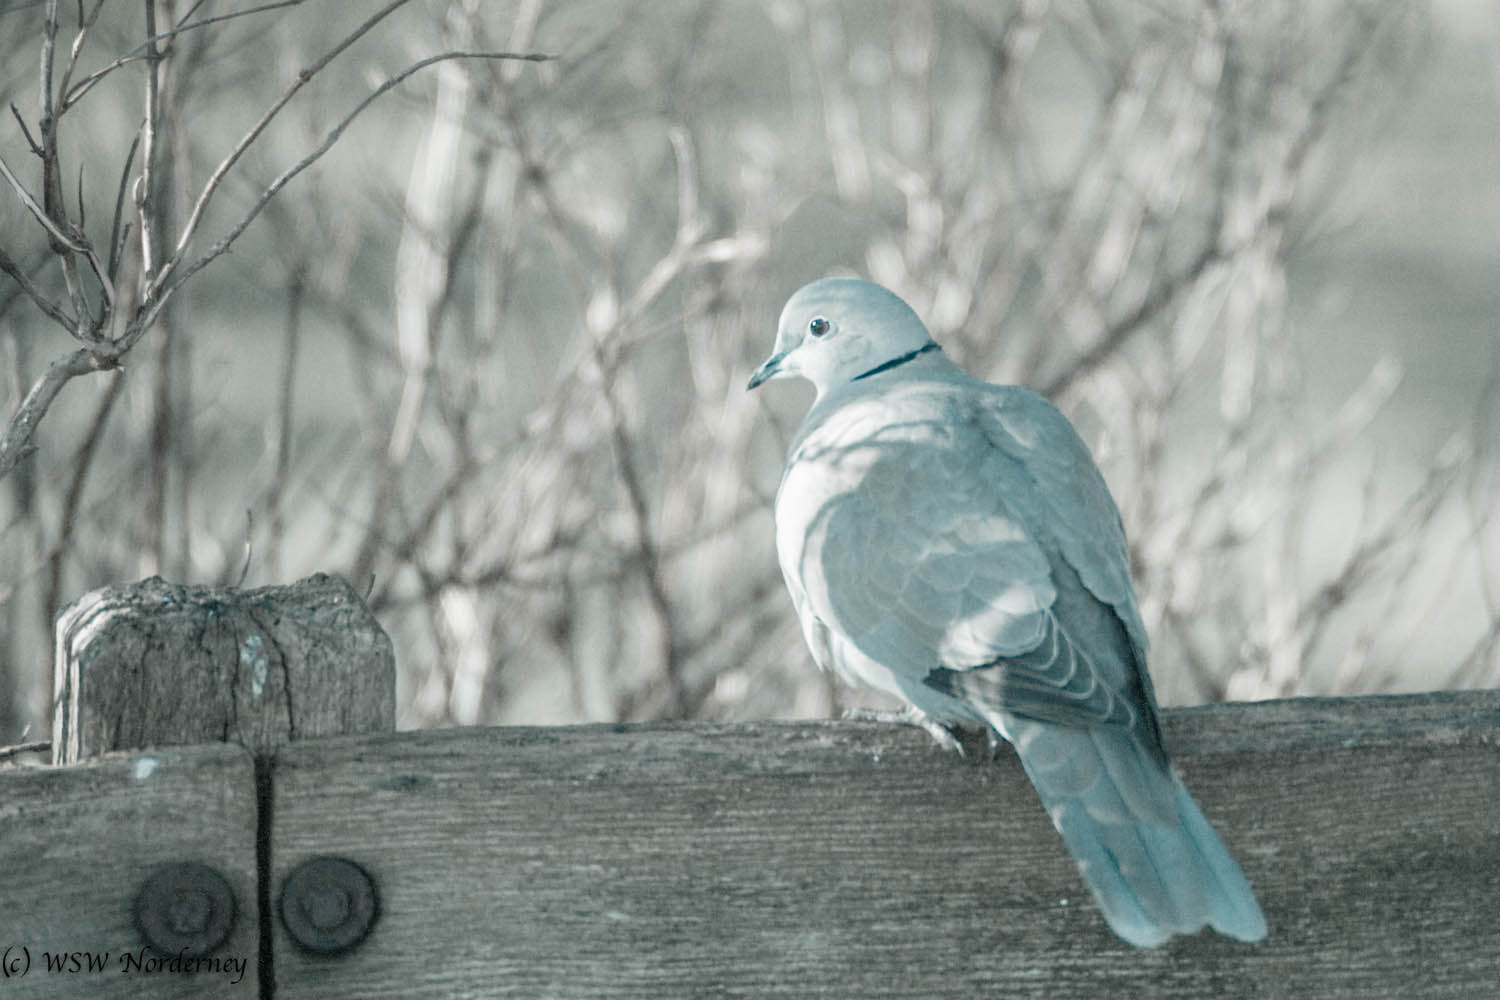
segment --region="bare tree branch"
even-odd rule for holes
[[[74,377],[109,367],[108,360],[100,358],[88,349],[81,348],[50,365],[46,372],[34,382],[0,437],[0,478],[4,478],[31,448],[31,439],[38,424],[64,385]]]
[[[11,396],[34,414],[68,377],[39,380],[26,364],[34,330],[55,323],[95,339],[80,374],[147,348],[157,373],[138,400],[163,447],[116,446],[99,408],[54,414],[74,441],[56,462],[23,461],[0,496],[0,517],[31,522],[0,536],[2,654],[42,648],[47,621],[12,624],[86,584],[146,568],[160,538],[164,571],[233,580],[241,534],[254,539],[254,572],[278,576],[335,562],[364,587],[408,656],[402,723],[520,721],[535,709],[578,718],[822,713],[846,694],[809,668],[769,545],[770,502],[797,390],[748,399],[739,389],[791,281],[851,266],[903,293],[971,372],[1060,393],[1123,503],[1160,692],[1174,701],[1367,687],[1431,638],[1422,609],[1443,600],[1461,681],[1480,682],[1497,668],[1494,482],[1471,477],[1468,530],[1455,531],[1452,481],[1388,492],[1392,460],[1372,469],[1364,513],[1348,511],[1344,476],[1396,414],[1397,367],[1381,362],[1362,387],[1327,401],[1300,352],[1309,294],[1289,304],[1290,257],[1329,200],[1315,187],[1345,152],[1355,93],[1410,46],[1378,6],[1050,4],[945,0],[871,27],[857,0],[772,5],[728,16],[710,0],[667,14],[641,0],[580,21],[533,2],[502,16],[479,0],[375,4],[336,24],[295,0],[156,0],[156,24],[142,32],[139,4],[51,3],[60,41],[37,123],[23,121],[7,157],[52,227],[19,216],[47,263],[5,239],[0,296],[32,321],[0,332],[0,351],[16,343]],[[389,91],[437,61],[493,59],[442,73],[471,97],[449,112],[445,171],[327,170],[352,122],[411,134],[415,116],[443,115],[444,87],[403,98]],[[247,314],[212,296],[169,325],[183,283],[270,221],[274,260],[244,260],[266,292]],[[250,118],[217,152],[172,123],[217,78],[190,74],[192,54],[211,48],[238,80],[224,110]],[[134,151],[95,148],[95,121],[140,115],[142,74],[155,56],[160,121],[145,113]],[[789,85],[747,93],[722,53],[761,44]],[[330,107],[318,84],[377,45],[390,68]],[[554,73],[503,60],[541,57],[565,31],[567,64]],[[288,13],[298,37],[223,37]],[[218,330],[281,331],[283,357]],[[74,192],[73,149],[107,190]],[[444,18],[447,35],[413,56],[407,48]],[[411,401],[394,435],[390,400],[407,385]],[[275,137],[272,167],[260,181],[249,164]],[[151,222],[150,280],[141,283],[143,223]],[[407,241],[441,250],[427,259],[400,252]],[[423,190],[451,209],[422,212]],[[1055,82],[1044,102],[1025,81]],[[329,359],[324,329],[343,334]],[[100,56],[102,38],[130,39]]]
[[[417,72],[434,64],[455,59],[477,59],[546,61],[556,57],[540,53],[482,52],[446,52],[420,60],[389,79],[369,94],[328,132],[318,146],[272,181],[253,205],[229,231],[202,256],[188,265],[170,283],[163,286],[181,255],[207,201],[227,170],[270,120],[270,113],[257,124],[205,186],[174,251],[173,258],[153,282],[157,297],[147,315],[146,327],[165,303],[168,297],[190,277],[224,253],[244,231],[285,184],[321,158],[338,140],[353,121],[376,100]],[[330,60],[335,51],[304,74],[297,87]],[[279,111],[292,91],[272,110]]]
[[[60,106],[64,111],[76,104],[102,80],[121,67],[150,58],[153,47],[187,32],[227,21],[240,19],[269,11],[302,5],[307,0],[278,0],[255,7],[207,17],[197,21],[189,21],[207,0],[196,0],[177,25],[160,32],[154,33],[130,51],[87,75],[71,86],[63,86]]]
[[[104,5],[104,0],[96,0],[93,8],[85,15],[80,2],[77,12],[79,27],[70,46],[69,57],[57,89],[59,94],[66,93],[73,73],[76,68],[88,34],[93,28]],[[68,110],[67,101],[62,101],[57,106],[55,118],[60,119]]]
[[[0,760],[6,760],[12,757],[27,753],[47,753],[51,751],[52,744],[50,740],[28,742],[0,747]]]
[[[410,0],[393,0],[344,37],[312,64],[299,72],[296,79],[240,139],[209,176],[198,196],[170,256],[148,288],[148,298],[166,299],[161,286],[166,282],[173,269],[182,259],[208,205],[231,169],[298,92],[325,67],[392,13]],[[258,206],[251,216],[258,213]]]
[[[70,333],[76,333],[76,328],[72,319],[57,305],[50,300],[32,281],[24,269],[0,249],[0,270],[11,276],[25,293],[41,311]]]
[[[4,157],[0,155],[0,173],[11,186],[18,198],[40,225],[45,228],[53,240],[63,248],[81,253],[86,250],[86,245],[75,240],[74,236],[64,232],[43,207],[27,190],[11,170]]]
[[[161,95],[164,71],[163,55],[154,40],[146,44],[147,68],[145,86],[144,126],[142,140],[142,172],[135,189],[135,199],[140,247],[141,280],[149,290],[156,277],[159,264],[160,242],[170,237],[162,231],[162,218],[155,201],[160,197],[158,178],[162,121]],[[146,29],[149,37],[156,34],[156,0],[144,0]]]

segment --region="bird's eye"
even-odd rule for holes
[[[830,322],[821,315],[812,319],[808,328],[812,336],[817,337],[825,336],[832,328]]]

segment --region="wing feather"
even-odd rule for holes
[[[880,419],[858,401],[847,404],[803,438],[786,475],[777,523],[801,534],[790,542],[809,613],[871,660],[897,675],[983,709],[1074,725],[1106,724],[1139,729],[1147,746],[1160,753],[1152,696],[1143,669],[1146,638],[1134,602],[1120,517],[1083,443],[1060,413],[1035,393],[970,381],[963,385],[926,384],[880,397]],[[803,517],[783,501],[802,484]]]

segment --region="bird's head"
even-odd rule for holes
[[[772,354],[749,379],[747,390],[773,378],[798,375],[812,382],[820,399],[827,391],[936,346],[920,318],[901,298],[880,285],[856,279],[830,278],[810,283],[794,293],[782,310]]]

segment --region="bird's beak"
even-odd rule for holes
[[[754,389],[766,381],[780,374],[780,367],[787,355],[787,351],[782,353],[774,354],[752,374],[746,386],[747,391]]]

